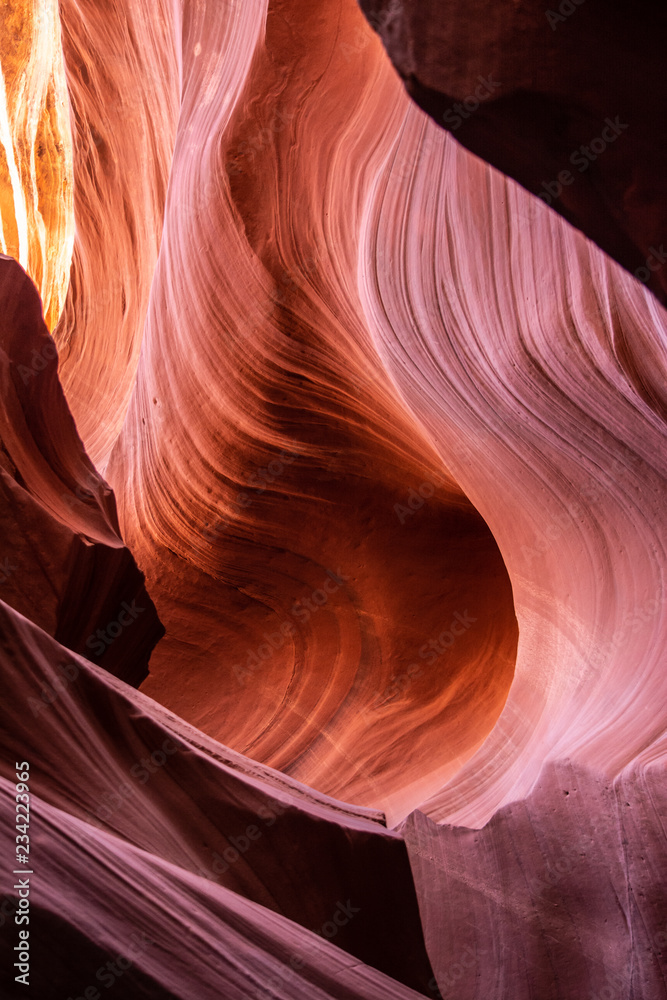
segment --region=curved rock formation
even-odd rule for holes
[[[132,932],[148,934],[153,944],[138,956],[139,980],[177,989],[179,963],[163,965],[157,954],[189,929],[198,941],[190,967],[200,963],[199,978],[211,997],[229,978],[237,992],[264,966],[258,983],[294,952],[307,966],[291,965],[296,980],[309,979],[309,966],[323,982],[351,954],[374,969],[343,973],[353,996],[373,996],[364,978],[378,991],[388,977],[424,990],[432,974],[423,944],[418,910],[405,843],[384,827],[382,815],[332,801],[215,743],[111,675],[63,647],[5,605],[0,605],[2,706],[11,724],[1,733],[2,798],[7,832],[14,809],[15,759],[30,762],[31,836],[41,864],[31,903],[37,912],[33,938],[54,936],[52,955],[74,941],[81,945],[80,962],[65,970],[59,989],[75,989],[94,982],[104,949],[127,947]],[[227,950],[240,947],[244,959],[233,968],[207,969],[215,933],[224,934]],[[24,707],[46,687],[59,692],[51,704],[43,707],[37,728]],[[12,873],[3,869],[3,897],[16,907]],[[124,890],[114,877],[114,897],[107,896],[109,869],[123,875]],[[57,902],[69,884],[74,904],[63,913]],[[41,957],[41,982],[48,983],[49,968]],[[171,926],[164,927],[162,909],[172,909]],[[413,994],[394,985],[396,998]],[[294,921],[312,933],[294,933]],[[185,981],[188,996],[200,995]],[[127,892],[133,881],[141,893]]]
[[[229,16],[225,8],[187,36],[183,131],[219,137],[202,151],[177,139],[165,226],[133,401],[109,467],[127,540],[146,574],[169,636],[156,652],[145,691],[223,742],[333,795],[402,815],[437,788],[483,740],[502,708],[511,679],[516,639],[510,588],[495,543],[398,396],[380,363],[364,316],[355,274],[364,252],[357,237],[389,143],[365,170],[325,169],[355,137],[360,163],[381,114],[389,135],[396,116],[389,102],[402,97],[377,45],[348,57],[344,41],[364,24],[354,6],[290,6],[269,11],[264,44],[258,48],[233,109],[224,99],[230,84],[223,75],[211,92],[210,66],[226,43]],[[290,195],[270,180],[290,169]],[[370,101],[358,138],[350,123]]]
[[[1,785],[3,815],[11,826],[17,763],[28,762],[36,850],[31,937],[54,965],[32,969],[40,1000],[113,985],[127,997],[458,997],[479,1000],[666,1000],[664,788],[667,710],[664,582],[666,321],[660,267],[632,277],[664,220],[660,145],[649,141],[640,92],[654,83],[662,20],[656,12],[622,38],[623,5],[610,13],[598,54],[582,69],[584,47],[601,18],[596,0],[577,6],[555,30],[533,4],[503,5],[474,31],[458,6],[403,3],[366,4],[372,28],[352,0],[133,4],[62,0],[62,49],[71,104],[75,237],[69,293],[55,333],[66,405],[34,288],[16,263],[0,260],[4,521],[13,563],[0,603]],[[573,183],[558,180],[562,154],[618,95],[607,115],[637,115]],[[435,116],[466,98],[477,75],[503,81],[450,136],[411,102],[372,29],[379,33],[413,94]],[[630,84],[601,64],[644,41],[650,69]],[[561,216],[529,193],[555,168]],[[4,874],[1,925],[24,906]],[[138,692],[159,627],[135,558],[166,629]],[[115,491],[115,499],[86,456],[77,432]],[[523,187],[465,149],[464,144],[517,177]],[[29,126],[13,113],[14,147]],[[612,261],[561,214],[618,258]]]
[[[667,105],[663,55],[667,24],[665,8],[657,3],[644,4],[640,16],[631,0],[564,0],[550,7],[539,0],[494,4],[484,0],[360,0],[360,4],[382,39],[410,94],[439,125],[451,131],[462,144],[518,181],[593,240],[651,289],[663,303],[667,300],[667,253],[663,246],[667,229],[667,138],[664,127]]]
[[[550,1000],[560,998],[662,998],[666,995],[665,970],[667,963],[667,904],[663,874],[667,856],[664,830],[665,800],[664,759],[648,754],[627,767],[613,784],[595,772],[566,764],[546,767],[530,796],[498,811],[482,830],[436,825],[417,809],[406,822],[404,830],[415,878],[426,939],[440,995],[476,1000],[488,997]]]
[[[512,581],[520,638],[514,681],[504,713],[483,748],[425,810],[439,818],[481,825],[503,803],[527,794],[546,759],[568,758],[614,775],[651,744],[664,739],[666,680],[661,666],[667,621],[664,584],[665,462],[665,316],[646,291],[582,237],[511,182],[492,172],[443,136],[440,150],[434,143],[421,157],[409,192],[390,179],[368,223],[369,255],[395,230],[397,218],[414,254],[416,280],[394,258],[366,282],[368,315],[386,364],[413,410],[494,533]],[[456,193],[447,197],[445,217],[435,210],[433,193],[449,183]],[[451,448],[463,438],[470,453],[464,461]],[[414,329],[409,355],[404,348],[406,324]]]
[[[149,5],[78,0],[65,0],[60,4],[63,52],[69,93],[74,144],[74,210],[76,226],[69,291],[62,315],[54,334],[61,358],[61,379],[81,436],[93,461],[103,470],[124,419],[132,389],[141,346],[141,336],[162,230],[162,219],[179,106],[180,87],[178,39],[180,28],[178,5],[166,0]]]
[[[2,499],[0,506],[4,544],[0,580],[3,600],[75,651],[83,653],[126,681],[137,684],[146,676],[149,654],[163,631],[134,560],[120,537],[115,504],[111,490],[94,468],[83,449],[57,377],[57,351],[43,321],[40,302],[35,287],[17,263],[10,258],[0,256],[0,363],[2,370],[2,392],[0,398],[0,448]]]

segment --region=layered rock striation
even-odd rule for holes
[[[620,3],[603,18],[595,0],[550,13],[531,5],[363,3],[370,25],[354,0],[142,4],[65,0],[19,42],[6,32],[1,55],[7,115],[0,120],[3,248],[23,262],[47,306],[50,337],[34,284],[15,260],[0,258],[2,600],[0,604],[0,793],[5,854],[12,851],[17,764],[28,763],[36,873],[31,888],[34,991],[41,999],[114,987],[128,997],[458,997],[479,1000],[661,1000],[667,996],[664,797],[667,703],[664,655],[666,324],[660,254],[664,208],[661,135],[640,95],[664,93],[655,68],[665,23],[655,7],[633,23]],[[605,146],[581,173],[568,159],[601,124]],[[0,919],[4,931],[24,906],[5,871]],[[642,50],[647,64],[635,79],[614,70]],[[11,6],[4,24],[38,21],[36,8]],[[32,66],[25,98],[17,97],[18,66]],[[52,103],[67,79],[68,119]],[[49,132],[41,168],[30,152]],[[3,967],[8,995],[22,995]]]
[[[484,0],[426,0],[360,0],[360,4],[385,46],[410,95],[442,127],[451,132],[461,144],[519,182],[583,232],[645,284],[664,304],[667,293],[667,253],[663,245],[667,228],[666,188],[667,142],[663,125],[667,103],[662,54],[667,23],[664,7],[654,2],[643,5],[640,16],[630,0],[563,0],[550,6],[535,0],[491,4]]]
[[[82,654],[128,682],[138,684],[146,676],[149,656],[163,629],[144,585],[144,577],[121,537],[112,490],[95,469],[84,450],[57,377],[57,349],[44,323],[38,292],[18,263],[9,257],[0,257],[0,362],[2,369],[2,392],[0,398],[1,517],[3,533],[2,600],[71,649]]]

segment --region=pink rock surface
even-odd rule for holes
[[[658,232],[663,211],[641,212],[658,160],[612,156],[588,177],[606,209],[596,216],[593,195],[563,206],[599,247],[533,195],[458,144],[413,104],[354,0],[282,0],[271,4],[63,2],[62,45],[72,107],[75,237],[70,289],[56,337],[60,371],[34,288],[16,263],[0,259],[1,516],[11,570],[0,596],[0,790],[4,857],[13,846],[15,763],[30,761],[34,997],[61,1000],[101,983],[97,970],[121,957],[111,985],[123,997],[405,998],[415,995],[502,1000],[666,1000],[667,943],[665,586],[666,322],[658,276],[645,288],[624,269]],[[429,25],[413,3],[371,10],[393,60],[423,58],[425,88],[461,99],[488,52],[502,54],[515,97],[529,68],[536,8],[522,3],[457,36],[461,8]],[[546,114],[543,137],[514,148],[517,102],[503,119],[482,111],[476,135],[538,165],[555,127]],[[9,997],[27,995],[12,977],[14,875],[2,868],[2,972]],[[615,84],[607,69],[598,94],[585,92],[586,124]],[[544,72],[566,91],[577,75],[557,76],[560,34]],[[606,58],[647,31],[644,23],[631,38],[602,39]],[[113,626],[98,663],[87,640]],[[467,143],[531,185],[481,141]],[[589,0],[574,16],[591,26],[599,8]],[[455,50],[450,66],[440,63],[443,39]]]
[[[667,794],[664,753],[651,759],[648,755],[624,769],[613,782],[596,773],[564,762],[546,767],[530,795],[499,810],[482,830],[435,824],[417,809],[403,825],[418,893],[427,944],[441,995],[466,1000],[507,997],[546,1000],[576,997],[596,998],[664,998],[667,961],[667,845],[664,828]]]
[[[269,996],[278,1000],[373,1000],[381,996],[394,1000],[414,1000],[422,995],[359,961],[325,938],[226,889],[212,887],[207,881],[123,842],[37,801],[35,827],[37,844],[42,845],[43,875],[33,903],[35,931],[45,942],[32,984],[33,995],[44,997],[85,994],[85,990],[97,989],[100,996],[112,988],[123,997],[206,1000],[261,1000]],[[4,818],[9,819],[13,810],[12,787],[1,781]],[[109,881],[109,870],[123,873],[116,882]],[[12,981],[9,996],[17,996]],[[341,912],[336,903],[332,915]]]
[[[220,741],[341,799],[386,809],[391,823],[439,788],[488,735],[507,698],[517,646],[510,584],[493,538],[415,420],[381,361],[362,302],[367,261],[365,226],[405,121],[416,115],[355,4],[280,4],[263,19],[247,10],[245,26],[222,6],[189,23],[183,45],[185,87],[164,226],[133,399],[108,467],[126,539],[145,573],[168,636],[155,652],[145,691]],[[229,45],[238,49],[236,62],[222,73],[213,70]]]
[[[0,395],[0,518],[4,544],[0,579],[2,599],[74,650],[88,656],[125,680],[138,684],[146,676],[149,653],[163,631],[134,560],[120,536],[115,503],[111,490],[90,462],[82,446],[58,380],[56,347],[44,324],[38,292],[21,267],[12,259],[0,256],[0,364],[2,371],[2,391]]]
[[[664,241],[667,230],[667,140],[664,125],[667,102],[662,56],[667,26],[664,7],[656,3],[645,4],[639,17],[635,5],[627,0],[567,0],[550,6],[538,0],[497,3],[479,0],[359,0],[382,39],[409,93],[442,127],[448,129],[465,146],[523,184],[650,287],[663,304],[667,298],[667,273]]]
[[[32,938],[49,935],[56,900],[72,877],[61,870],[63,855],[67,855],[69,872],[78,872],[67,909],[61,914],[60,941],[105,921],[103,911],[88,910],[91,894],[106,881],[117,902],[105,902],[126,934],[118,948],[124,949],[130,930],[156,931],[160,911],[176,906],[181,916],[161,937],[176,941],[190,920],[210,936],[230,897],[253,900],[252,922],[280,929],[284,945],[292,921],[335,941],[336,948],[323,961],[320,974],[340,949],[407,985],[424,988],[431,977],[406,848],[400,836],[386,829],[382,815],[331,800],[214,742],[112,675],[74,654],[4,604],[0,608],[2,649],[1,698],[7,724],[0,736],[0,758],[7,823],[4,848],[9,846],[9,807],[16,762],[28,761],[32,804],[30,826],[36,905],[47,912]],[[177,903],[178,892],[159,907],[140,902],[160,880],[172,881],[181,882],[184,899]],[[90,935],[96,970],[101,946],[115,940],[113,926]],[[59,990],[86,985],[82,970],[75,962]],[[45,688],[58,694],[39,711],[37,724],[30,710]],[[2,890],[11,904],[15,877],[5,867]],[[177,996],[198,996],[196,986],[179,987],[177,977],[170,982]],[[211,898],[222,908],[216,917],[201,919]],[[203,968],[200,975],[210,991],[218,983]],[[152,976],[153,955],[136,964]],[[262,959],[260,981],[276,963]],[[237,945],[228,937],[223,950],[232,957]],[[293,947],[300,953],[302,935],[297,933]],[[11,905],[3,909],[3,920],[14,911]],[[187,894],[195,894],[184,915]],[[255,942],[258,956],[266,945]],[[281,914],[282,924],[267,912]]]
[[[73,149],[75,235],[69,292],[54,336],[59,349],[61,379],[81,436],[95,464],[103,470],[127,410],[141,347],[142,332],[162,231],[162,219],[179,109],[180,12],[176,3],[164,0],[149,4],[106,0],[67,0],[60,4],[63,56],[69,96]]]
[[[665,316],[649,294],[584,238],[502,176],[473,160],[443,135],[443,147],[425,149],[409,192],[390,180],[369,221],[370,256],[401,220],[405,241],[414,248],[414,272],[393,258],[367,280],[367,309],[384,361],[440,453],[493,532],[510,575],[520,636],[513,684],[503,713],[483,747],[424,809],[435,818],[482,825],[500,805],[527,794],[546,759],[568,758],[614,776],[647,747],[663,745],[667,679],[662,668],[667,621],[664,584],[665,462]],[[437,213],[433,195],[449,182],[457,193],[448,195],[446,217]],[[413,331],[407,353],[404,341],[407,323]]]

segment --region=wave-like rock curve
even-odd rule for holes
[[[32,939],[54,965],[33,961],[33,987],[44,1000],[100,983],[100,969],[125,996],[407,997],[416,995],[528,1000],[665,1000],[665,807],[665,322],[659,269],[648,268],[647,289],[629,274],[663,222],[658,150],[637,164],[647,133],[641,116],[626,160],[621,135],[588,176],[587,197],[567,182],[562,213],[618,258],[616,263],[539,199],[458,144],[411,101],[353,0],[157,4],[62,0],[60,35],[70,101],[75,236],[68,296],[54,334],[60,369],[33,286],[15,262],[0,260],[3,521],[11,564],[0,603],[0,795],[6,851],[17,760],[29,761],[35,857]],[[463,94],[489,52],[500,54],[511,97],[485,100],[461,140],[523,182],[532,149],[539,175],[623,85],[605,70],[576,127],[565,113],[562,135],[548,115],[534,134],[517,98],[537,22],[524,3],[475,34],[465,30],[450,66],[440,60],[463,16],[424,23],[416,4],[364,4],[398,67],[426,68],[412,92],[432,114]],[[544,74],[568,90],[572,67],[554,77],[571,26],[583,39],[601,8],[590,0],[555,34]],[[54,33],[28,118],[12,113],[13,143],[40,128],[40,103],[61,57]],[[20,901],[4,873],[0,925],[9,929]],[[67,201],[39,247],[66,245]],[[141,574],[166,628],[138,693],[160,627]],[[65,148],[51,175],[67,188]],[[109,479],[118,502],[88,459],[83,443]]]
[[[76,652],[80,652],[127,681],[138,684],[144,679],[151,650],[164,631],[144,586],[144,578],[120,535],[114,495],[85,454],[58,380],[56,347],[45,325],[36,288],[17,262],[0,256],[0,369],[3,375],[0,403],[0,512],[4,541],[1,575],[2,599]]]
[[[493,538],[408,410],[378,357],[360,297],[357,271],[365,257],[358,236],[397,128],[410,108],[369,29],[364,49],[348,51],[364,23],[355,7],[333,3],[313,9],[303,3],[270,9],[261,37],[245,35],[247,67],[233,100],[232,80],[211,70],[242,28],[223,8],[207,19],[207,35],[193,24],[185,35],[183,112],[174,154],[164,230],[133,399],[109,466],[126,538],[144,570],[168,633],[153,659],[145,691],[225,743],[332,795],[404,815],[439,786],[484,739],[502,708],[512,675],[516,633],[509,582]],[[369,162],[366,151],[382,121],[384,138]],[[215,136],[201,148],[187,136]],[[289,197],[276,179],[289,173]]]

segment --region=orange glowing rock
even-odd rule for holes
[[[64,71],[58,0],[9,0],[0,11],[0,223],[0,250],[20,261],[40,290],[47,325],[51,330],[58,321],[67,293],[74,235],[72,149],[68,94]]]
[[[635,123],[650,156],[624,159],[620,138],[584,190],[540,171],[611,93],[638,95],[656,69],[627,83],[607,66],[598,80],[585,29],[603,8],[588,0],[553,34],[542,5],[363,0],[376,34],[354,1],[62,0],[58,6],[5,7],[2,209],[4,247],[22,257],[57,316],[71,249],[68,293],[51,340],[33,286],[15,262],[0,259],[0,510],[9,561],[0,567],[0,804],[7,850],[16,760],[29,758],[41,863],[35,910],[52,951],[38,987],[45,999],[82,995],[108,954],[124,956],[122,995],[184,1000],[323,1000],[459,996],[463,1000],[665,997],[664,786],[667,721],[665,554],[667,324],[660,267],[638,282],[630,273],[666,218],[658,177],[653,213],[648,182],[655,163],[646,104]],[[552,95],[527,98],[532,58],[540,80],[585,80],[585,114],[535,120],[525,109],[561,107]],[[446,119],[461,145],[410,100],[409,91],[434,115],[448,95],[465,102],[471,76],[486,80],[470,129]],[[568,192],[561,215],[528,191],[531,166]],[[64,64],[71,124],[63,125],[51,101]],[[646,23],[628,41],[611,17],[603,45],[631,52]],[[50,107],[46,173],[28,155],[45,128]],[[501,59],[511,94],[500,95],[487,56]],[[659,15],[653,15],[649,55],[665,50]],[[29,86],[20,97],[18,65],[30,67]],[[77,969],[57,958],[72,949],[82,958]],[[517,175],[524,188],[469,150]]]

